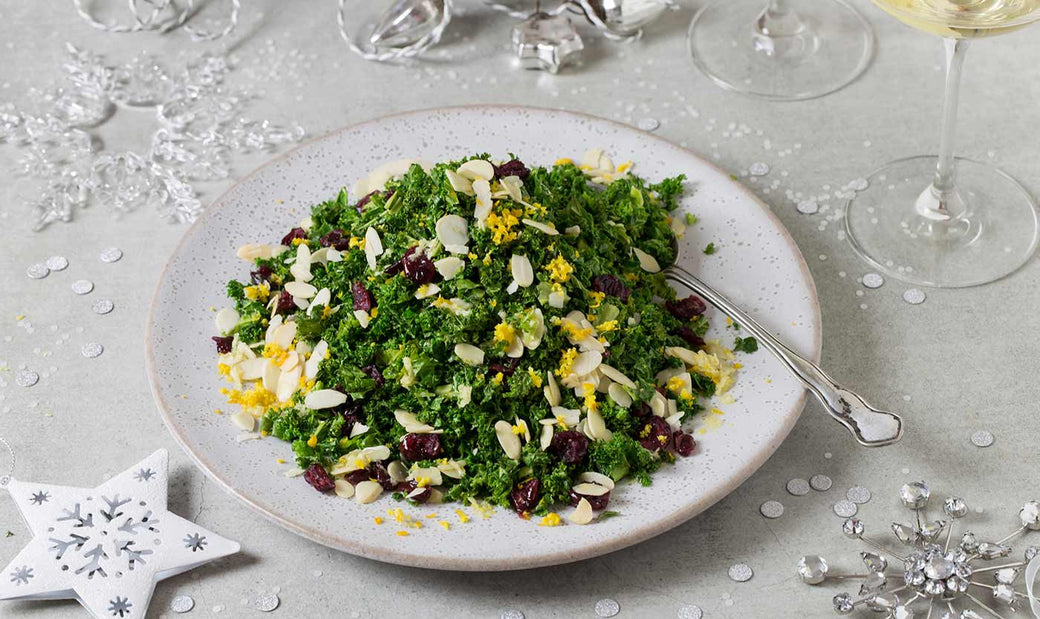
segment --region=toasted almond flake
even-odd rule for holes
[[[387,472],[392,482],[396,484],[405,481],[408,475],[408,469],[402,461],[398,460],[393,460],[387,467]]]
[[[431,486],[438,486],[444,483],[441,471],[435,467],[420,467],[413,465],[410,470],[407,479],[419,482],[422,481],[422,485]]]
[[[280,373],[276,392],[276,396],[280,402],[288,401],[299,387],[299,378],[302,373],[302,369],[298,366],[289,371]]]
[[[304,474],[304,470],[297,467],[292,468],[287,470],[283,472],[283,475],[288,478],[293,478],[298,477]]]
[[[335,488],[334,490],[336,495],[342,498],[348,499],[354,496],[355,490],[354,486],[344,480],[335,480]]]
[[[274,361],[273,359],[267,359],[262,377],[262,386],[267,390],[273,392],[277,391],[278,382],[281,374],[281,370]]]
[[[675,413],[665,418],[665,420],[673,431],[678,431],[681,427],[682,413]]]
[[[446,247],[451,245],[464,246],[468,243],[469,239],[468,232],[468,225],[465,219],[458,215],[450,214],[442,217],[436,222],[435,227],[437,238]]]
[[[593,511],[590,503],[586,498],[581,498],[578,503],[577,507],[568,516],[568,520],[579,525],[585,525],[590,523],[593,518]]]
[[[534,228],[550,236],[555,236],[559,235],[559,231],[552,227],[544,223],[526,218],[521,220],[523,224]]]
[[[550,409],[557,423],[562,422],[568,426],[577,426],[581,416],[581,411],[577,409],[570,409],[560,406],[555,406]]]
[[[547,450],[552,441],[554,433],[554,424],[551,419],[549,424],[543,424],[540,436],[539,446],[542,451]]]
[[[615,486],[614,480],[608,476],[594,471],[582,472],[578,477],[578,481],[595,483],[605,487],[609,490],[613,490]]]
[[[219,333],[225,334],[231,331],[240,322],[240,315],[234,308],[224,308],[216,313],[215,320],[216,327]]]
[[[472,386],[468,385],[463,385],[458,388],[458,407],[463,408],[471,402],[472,392]]]
[[[381,494],[383,490],[381,485],[377,482],[369,480],[359,482],[356,486],[354,498],[361,504],[366,504],[371,503],[377,499]]]
[[[606,428],[605,422],[601,414],[598,410],[588,410],[586,419],[588,432],[594,440],[605,441],[609,441],[612,437],[612,432]]]
[[[466,195],[473,195],[473,189],[471,180],[463,177],[454,171],[450,170],[445,170],[445,174],[451,186],[456,192],[465,194]]]
[[[236,253],[238,258],[252,262],[258,259],[267,259],[272,257],[272,246],[265,244],[260,244],[255,243],[251,244],[246,244],[239,247]]]
[[[304,299],[309,299],[315,296],[318,290],[312,285],[308,283],[297,281],[290,281],[285,284],[284,289],[287,292],[295,298]]]
[[[295,322],[289,322],[283,324],[276,329],[272,336],[271,343],[278,346],[283,349],[291,349],[293,341],[297,333],[297,326]]]
[[[581,231],[580,226],[575,225],[567,227],[564,231],[565,235],[575,237],[579,236]]]
[[[250,413],[245,410],[242,410],[232,415],[231,420],[237,427],[250,432],[255,428],[255,418]]]
[[[547,401],[551,407],[559,406],[562,396],[558,385],[555,379],[552,371],[546,371],[547,383],[543,391]]]
[[[314,410],[333,408],[347,402],[347,395],[332,389],[313,390],[305,396],[304,403],[307,408]]]
[[[443,493],[439,490],[435,488],[430,488],[430,495],[426,502],[427,505],[435,504],[439,504],[443,502]]]
[[[456,356],[464,363],[471,366],[478,366],[482,364],[484,360],[484,352],[479,348],[470,344],[461,343],[455,345],[454,350]]]
[[[655,391],[651,399],[650,404],[651,410],[655,416],[664,417],[667,410],[667,403],[665,398],[660,393]]]
[[[500,182],[508,195],[512,200],[518,203],[523,203],[523,198],[521,190],[523,183],[519,177],[515,176],[509,176],[501,179]]]
[[[464,261],[458,257],[450,256],[434,262],[434,265],[438,272],[445,280],[449,280],[455,277],[462,270],[465,265]]]
[[[678,358],[688,365],[695,365],[697,362],[697,356],[695,352],[687,348],[674,346],[672,347],[666,347],[664,351],[666,355]]]
[[[632,249],[636,256],[642,269],[650,273],[655,273],[660,272],[661,269],[657,261],[654,257],[638,248],[633,247]]]
[[[686,230],[686,226],[682,219],[678,217],[672,216],[669,224],[671,229],[677,238],[682,238],[685,234]]]
[[[285,354],[285,360],[278,367],[283,371],[290,371],[296,367],[300,361],[300,355],[294,350]]]
[[[398,408],[394,413],[396,421],[409,433],[421,434],[440,433],[443,431],[436,429],[429,425],[422,422],[413,414]]]
[[[308,244],[302,243],[297,246],[297,253],[296,260],[290,268],[290,272],[297,281],[308,282],[314,278],[310,271],[310,260],[311,256]]]
[[[493,203],[490,189],[490,185],[487,180],[480,179],[473,182],[473,187],[476,198],[476,203],[474,211],[474,218],[482,228],[493,207]]]
[[[384,251],[379,234],[372,226],[367,228],[365,235],[365,252],[367,261],[369,266],[372,270],[376,270],[376,260]]]
[[[367,311],[363,310],[353,310],[353,314],[363,329],[369,326],[371,320],[370,315]]]
[[[565,294],[556,291],[552,291],[548,296],[548,302],[549,306],[557,309],[561,309],[564,307],[567,298]]]
[[[473,159],[462,164],[457,170],[458,175],[475,182],[480,179],[487,181],[494,179],[494,167],[490,162],[480,159]]]
[[[611,383],[608,388],[608,395],[617,405],[623,408],[629,408],[633,402],[631,395],[626,391],[624,387],[617,383]]]
[[[497,438],[504,451],[509,458],[513,460],[519,460],[522,445],[519,436],[512,432],[512,424],[504,420],[500,420],[494,425]]]
[[[534,282],[534,273],[532,265],[526,255],[518,254],[512,254],[510,261],[510,270],[514,281],[521,287],[529,287]]]
[[[254,380],[261,379],[266,368],[268,359],[261,357],[254,357],[242,361],[237,366],[240,376],[242,380]]]
[[[417,487],[409,493],[406,497],[409,498],[414,498],[420,496],[426,492],[426,487]]]
[[[327,306],[331,300],[331,292],[329,288],[323,288],[317,292],[317,293],[308,306],[307,311],[308,316],[312,314],[313,310],[317,307],[322,306]]]
[[[512,358],[519,358],[523,356],[524,350],[524,343],[520,337],[513,337],[513,338],[506,352],[507,357]]]
[[[320,264],[324,266],[328,260],[328,254],[330,250],[334,250],[334,248],[328,247],[322,247],[316,251],[311,254],[310,261],[311,264]]]
[[[262,438],[260,434],[250,431],[237,435],[235,439],[237,443],[241,443],[252,440],[258,440]]]
[[[465,468],[463,463],[455,460],[446,460],[446,461],[438,463],[438,469],[446,476],[456,479],[460,479],[465,476]]]
[[[420,286],[414,293],[414,297],[420,300],[437,295],[442,289],[435,283],[428,283]]]
[[[577,376],[586,376],[598,368],[602,362],[602,354],[597,351],[587,351],[578,354],[573,363],[572,368],[572,373]]]
[[[304,375],[309,379],[313,379],[316,377],[321,361],[323,361],[328,350],[328,343],[324,340],[320,340],[315,346],[313,350],[310,354],[305,365]]]
[[[575,493],[586,496],[601,496],[607,493],[610,489],[602,485],[596,483],[584,482],[572,487],[572,489]]]
[[[339,251],[334,248],[329,247],[326,256],[327,262],[336,263],[343,261],[343,254]]]
[[[637,385],[632,380],[616,369],[606,364],[602,364],[599,368],[602,373],[608,378],[614,381],[632,389],[636,389]]]

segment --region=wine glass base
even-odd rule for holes
[[[866,179],[870,185],[846,203],[845,218],[847,237],[855,251],[876,269],[897,279],[919,285],[956,288],[985,284],[1006,276],[1020,268],[1033,254],[1038,242],[1038,219],[1035,201],[1027,190],[1007,174],[988,164],[957,158],[958,206],[964,209],[963,214],[945,219],[926,209],[937,163],[936,156],[919,156],[894,161],[877,170]]]
[[[774,100],[802,100],[822,96],[838,90],[856,79],[867,68],[873,53],[873,33],[865,19],[844,0],[790,0],[788,4],[804,25],[804,30],[790,36],[771,37],[762,35],[755,27],[767,4],[767,0],[715,0],[699,10],[691,23],[687,39],[689,52],[696,66],[717,84],[724,88],[750,96]]]

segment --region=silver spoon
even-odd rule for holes
[[[861,445],[869,447],[879,447],[897,442],[902,437],[903,425],[901,417],[893,413],[878,410],[864,401],[862,397],[840,386],[818,366],[795,352],[730,300],[681,267],[673,264],[662,271],[668,280],[678,283],[693,291],[738,323],[779,359],[809,390],[823,405],[831,416],[849,430]]]

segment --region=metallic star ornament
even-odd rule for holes
[[[512,39],[522,66],[527,69],[545,70],[555,74],[563,67],[579,58],[584,48],[583,42],[575,27],[566,16],[539,12],[513,27]]]
[[[860,584],[858,594],[842,592],[832,598],[832,609],[839,615],[848,615],[861,608],[881,613],[885,619],[908,619],[934,616],[944,619],[1002,618],[1026,605],[1032,605],[1034,616],[1040,618],[1040,605],[1033,596],[1033,582],[1040,571],[1040,558],[1027,547],[1023,562],[1006,559],[1015,551],[1007,543],[1014,538],[1040,529],[1040,503],[1031,500],[1018,511],[1019,528],[995,542],[980,542],[970,530],[954,537],[954,526],[970,512],[963,498],[947,497],[942,505],[944,519],[929,520],[927,512],[931,492],[925,482],[912,482],[901,487],[899,495],[902,505],[913,513],[913,524],[892,523],[890,530],[901,547],[891,548],[866,536],[863,522],[851,517],[843,523],[842,530],[846,537],[860,541],[878,552],[861,552],[860,557],[867,570],[866,574],[835,574],[821,556],[809,555],[798,561],[797,572],[804,583],[814,585],[830,580],[856,580]],[[1026,593],[1014,588],[1024,567]]]
[[[216,559],[236,553],[240,548],[238,543],[219,536],[167,510],[168,452],[163,449],[95,488],[81,488],[10,480],[6,487],[34,537],[0,574],[0,599],[76,599],[96,618],[144,618],[157,582]]]

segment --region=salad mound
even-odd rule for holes
[[[648,486],[659,465],[694,453],[695,442],[682,423],[702,410],[700,399],[725,392],[733,385],[737,367],[733,352],[703,338],[708,327],[704,303],[694,296],[678,299],[660,271],[676,259],[675,240],[695,218],[673,216],[685,177],[649,183],[594,149],[578,165],[567,159],[531,170],[517,158],[495,163],[486,155],[431,165],[416,163],[384,166],[354,187],[360,198],[352,202],[344,189],[335,199],[313,206],[310,216],[275,243],[243,245],[237,255],[253,264],[247,281],[229,281],[226,292],[235,305],[217,313],[218,370],[232,384],[223,390],[229,402],[242,406],[232,419],[244,429],[291,442],[300,473],[313,488],[368,503],[387,491],[410,502],[484,501],[558,524],[554,505],[571,503],[571,521],[585,525],[607,506],[615,482],[629,476]],[[750,338],[742,339],[741,349],[752,351]]]

